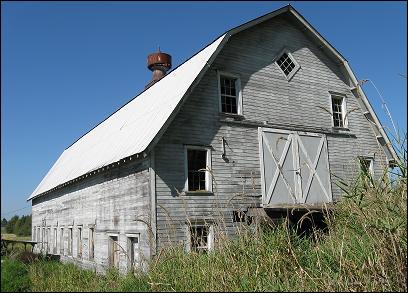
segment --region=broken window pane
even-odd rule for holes
[[[206,180],[205,171],[206,167],[207,151],[205,150],[187,149],[188,169],[188,191],[206,190]]]
[[[336,96],[332,96],[332,103],[333,121],[334,127],[344,127],[343,118],[343,113],[342,108],[343,98],[341,97]]]
[[[191,251],[200,252],[207,251],[208,249],[208,242],[209,228],[210,227],[202,225],[204,226],[194,226],[190,227],[191,243]]]

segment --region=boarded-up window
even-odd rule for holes
[[[119,266],[119,256],[120,248],[118,244],[118,236],[109,236],[109,241],[108,245],[109,253],[109,264],[110,266],[118,268]]]
[[[94,258],[94,250],[95,234],[95,230],[92,226],[90,229],[89,227],[89,260],[93,260]]]

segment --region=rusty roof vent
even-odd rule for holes
[[[144,87],[147,88],[149,87],[159,80],[165,76],[167,71],[172,68],[171,67],[171,55],[164,53],[161,52],[159,47],[158,52],[154,53],[148,55],[147,62],[147,66],[153,73],[152,80]]]

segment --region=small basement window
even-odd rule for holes
[[[249,226],[252,222],[252,217],[250,216],[248,216],[246,212],[241,210],[234,210],[233,213],[233,221],[234,223],[241,222],[246,222]]]
[[[213,226],[202,224],[198,225],[193,225],[189,226],[189,251],[191,252],[192,251],[200,253],[209,251],[213,249],[214,238],[213,227]]]
[[[185,191],[212,191],[211,175],[209,171],[211,168],[211,152],[209,148],[190,146],[186,146],[186,176]]]
[[[286,50],[283,50],[279,56],[281,56],[277,59],[276,63],[279,67],[287,79],[288,80],[290,80],[297,71],[299,70],[300,66],[296,61],[290,52]]]
[[[240,80],[238,76],[233,74],[225,73],[219,73],[219,83],[220,105],[220,111],[224,113],[237,114],[242,114],[242,102],[241,95],[242,97],[240,86]]]
[[[368,174],[371,176],[375,175],[374,174],[373,163],[373,159],[369,157],[360,157],[359,159],[360,165],[360,169],[364,174]]]
[[[346,106],[345,97],[340,95],[331,94],[332,110],[332,116],[333,126],[336,127],[343,128],[347,128],[346,110]]]

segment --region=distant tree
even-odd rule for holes
[[[6,232],[9,233],[13,233],[16,225],[19,219],[19,216],[16,215],[12,217],[8,222],[6,228]]]
[[[7,221],[4,217],[1,222],[1,227],[6,227],[7,223]]]
[[[21,236],[30,236],[31,234],[31,215],[26,215],[21,217],[18,223],[18,226],[15,227],[15,234]]]
[[[6,232],[15,234],[19,236],[30,236],[31,234],[31,215],[25,215],[20,218],[19,216],[15,215],[7,222],[6,228]]]

